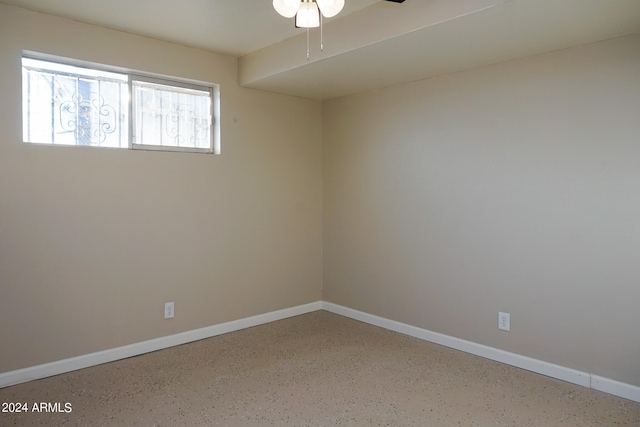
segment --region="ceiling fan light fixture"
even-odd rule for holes
[[[330,18],[337,15],[343,8],[346,0],[316,0],[318,6],[323,16],[327,18]]]
[[[299,28],[314,28],[320,26],[320,13],[316,2],[301,2],[298,10],[296,15],[295,26]]]
[[[330,18],[335,16],[343,10],[345,4],[345,0],[273,0],[272,3],[274,8],[281,16],[289,18],[294,17],[295,27],[300,28],[306,28],[307,42],[307,61],[310,57],[309,40],[309,29],[312,28],[320,27],[320,50],[324,50],[323,37],[323,17]]]
[[[276,11],[282,16],[287,18],[291,18],[295,16],[298,11],[301,4],[300,0],[273,0],[273,6]]]

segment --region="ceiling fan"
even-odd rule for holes
[[[295,26],[298,28],[307,28],[307,61],[309,58],[309,28],[320,27],[320,47],[323,51],[322,23],[323,17],[330,18],[337,15],[344,8],[345,0],[273,0],[273,7],[280,15],[287,18],[291,18],[295,17]],[[384,0],[397,3],[402,3],[406,0]]]
[[[303,20],[310,19],[314,24],[318,15],[329,18],[338,14],[344,6],[346,0],[273,0],[273,7],[279,14],[287,18],[291,18],[296,16],[296,26],[303,26],[298,24],[299,20],[301,24],[307,23]],[[406,0],[384,0],[391,2],[402,3]],[[302,16],[298,19],[298,15]]]

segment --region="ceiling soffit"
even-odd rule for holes
[[[444,0],[414,1],[399,4],[381,2],[332,22],[324,28],[324,52],[319,51],[319,36],[312,33],[310,60],[306,60],[306,36],[302,34],[239,58],[238,81],[243,86],[321,100],[329,99],[359,92],[428,78],[444,74],[613,38],[640,32],[640,0],[483,0],[456,1]]]

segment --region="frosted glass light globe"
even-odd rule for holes
[[[276,11],[282,16],[287,18],[291,18],[295,16],[300,6],[300,0],[273,0],[273,6]]]
[[[343,9],[345,2],[344,0],[316,0],[316,1],[321,12],[325,17],[330,18],[336,15]]]

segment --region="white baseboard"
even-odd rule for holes
[[[635,386],[610,379],[593,375],[591,375],[591,388],[610,394],[628,399],[636,402],[640,402],[640,387]]]
[[[143,354],[259,325],[320,310],[324,310],[373,325],[431,342],[520,368],[631,400],[640,403],[640,387],[605,378],[509,352],[423,329],[328,302],[317,301],[307,304],[241,319],[129,345],[4,373],[0,373],[0,388],[64,373]]]
[[[631,400],[640,403],[640,387],[620,382],[546,362],[498,349],[423,329],[356,310],[328,302],[322,302],[322,308],[327,311],[380,327],[475,355],[540,374],[604,392]]]
[[[323,309],[321,301],[307,304],[241,319],[185,332],[103,351],[8,372],[0,373],[0,388],[64,373],[143,354],[243,329],[311,312]]]

